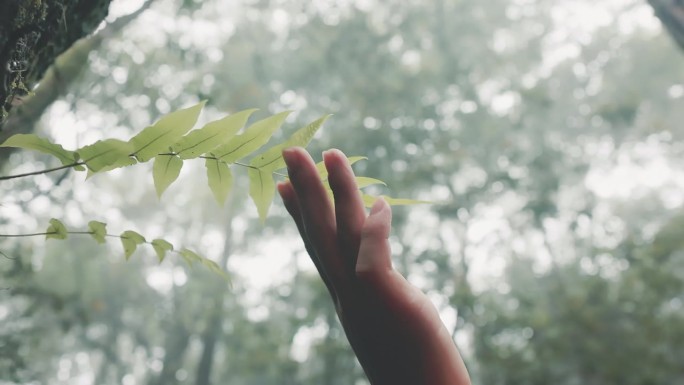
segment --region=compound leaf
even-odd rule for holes
[[[155,159],[153,166],[153,179],[158,197],[161,197],[162,193],[178,178],[184,162],[178,156],[172,155],[158,155]]]
[[[144,237],[135,231],[127,230],[120,235],[122,244],[123,246],[126,260],[128,260],[135,251],[138,245],[146,242]]]
[[[399,198],[394,198],[387,196],[381,196],[389,205],[394,206],[416,205],[419,204],[432,204],[433,202],[428,201],[418,200]],[[375,202],[379,197],[372,196],[367,194],[362,194],[362,199],[366,207],[370,208]]]
[[[167,252],[173,250],[173,245],[167,241],[163,239],[155,239],[150,242],[157,255],[160,263],[164,260]]]
[[[77,153],[64,149],[61,145],[55,144],[46,139],[33,134],[15,134],[7,139],[0,147],[10,147],[28,149],[37,151],[57,157],[63,165],[68,165],[76,163],[78,159]]]
[[[357,176],[355,178],[357,185],[358,188],[362,188],[367,187],[373,185],[381,185],[386,186],[386,183],[381,180],[373,178],[367,177]]]
[[[205,266],[211,271],[221,276],[226,279],[228,279],[228,276],[224,270],[215,262],[214,261],[207,258],[201,258],[201,263]]]
[[[67,238],[68,232],[66,228],[62,222],[52,217],[49,222],[50,224],[46,231],[46,239],[56,239],[63,240]]]
[[[220,146],[227,143],[245,124],[248,119],[257,109],[248,109],[232,114],[222,119],[210,122],[200,129],[192,131],[180,139],[177,144],[173,146],[174,151],[179,155],[181,159],[193,159],[211,151]]]
[[[226,163],[213,159],[206,159],[205,164],[207,171],[208,184],[217,202],[223,206],[230,191],[233,183],[233,177],[230,168]]]
[[[253,159],[250,163],[251,166],[268,171],[274,171],[285,167],[285,163],[282,155],[282,151],[287,148],[295,146],[306,147],[313,137],[323,124],[331,115],[326,115],[298,130],[289,138],[284,142],[271,148]]]
[[[105,243],[106,229],[106,224],[102,222],[96,221],[91,221],[87,224],[91,235],[99,244]]]
[[[183,248],[179,253],[189,266],[192,266],[194,262],[200,262],[204,259],[203,258],[193,251],[186,248]]]
[[[281,125],[290,113],[290,111],[286,111],[280,113],[256,122],[246,129],[244,133],[235,137],[230,141],[212,151],[216,156],[220,160],[227,163],[232,163],[249,155],[267,143],[270,138]]]
[[[175,143],[194,126],[205,103],[205,100],[196,105],[167,114],[154,124],[145,128],[138,134],[131,139],[130,142],[133,148],[132,153],[140,162],[146,162],[167,149]]]
[[[434,202],[422,200],[409,199],[401,198],[394,198],[387,196],[382,196],[389,205],[394,206],[419,205],[417,204],[434,204]]]
[[[271,172],[250,168],[248,171],[248,175],[250,183],[250,196],[254,202],[257,208],[261,222],[265,222],[269,209],[275,194],[275,182]]]
[[[98,141],[90,145],[84,147],[77,150],[78,155],[86,164],[88,168],[92,173],[111,170],[112,169],[137,163],[134,159],[130,158],[132,147],[130,143],[115,139],[108,139],[106,140]]]

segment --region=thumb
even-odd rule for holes
[[[391,251],[388,239],[391,227],[391,219],[392,215],[390,206],[384,199],[379,198],[372,207],[370,214],[365,221],[361,231],[361,239],[358,258],[356,265],[356,274],[361,275],[392,270]]]

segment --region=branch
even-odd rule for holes
[[[85,165],[85,162],[77,162],[75,163],[61,166],[53,168],[42,170],[31,172],[6,176],[0,176],[0,180],[9,180],[23,177],[39,175],[61,170],[66,169],[72,168],[80,166]]]
[[[679,0],[648,0],[649,4],[653,7],[656,15],[661,21],[665,28],[670,34],[679,47],[684,50],[684,3]]]
[[[118,18],[109,24],[103,29],[95,34],[78,41],[56,59],[54,63],[45,74],[38,87],[32,95],[20,101],[15,101],[20,104],[13,109],[6,122],[0,126],[0,143],[15,134],[32,132],[36,122],[53,102],[64,94],[68,85],[72,83],[83,71],[87,65],[89,53],[99,47],[106,39],[119,32],[138,16],[152,5],[155,0],[147,0],[140,8],[132,13]],[[0,153],[0,165],[7,159],[12,150],[4,148]]]
[[[25,173],[6,176],[0,176],[0,181],[5,180],[17,179],[18,178],[45,174],[61,170],[75,168],[75,167],[87,165],[86,162],[81,161],[70,164],[48,169]],[[244,167],[252,169],[260,170],[260,168],[239,162],[234,162],[233,164]],[[288,177],[287,175],[274,171],[271,174],[283,177]],[[178,155],[173,153],[166,153],[162,154],[158,154],[158,156],[173,156]],[[198,158],[205,159],[212,159],[216,160],[218,158],[212,157],[208,157],[202,156]]]

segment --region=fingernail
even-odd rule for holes
[[[385,200],[381,197],[374,202],[369,215],[373,215],[378,213],[380,212],[387,207],[387,204]]]
[[[339,152],[339,150],[333,149],[329,149],[322,152],[322,154],[323,160],[327,162],[330,157],[331,155],[332,157],[334,153]]]

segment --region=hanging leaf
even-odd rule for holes
[[[154,239],[151,243],[158,257],[160,263],[164,260],[167,252],[173,250],[173,245],[167,241],[163,239]]]
[[[250,195],[257,207],[260,219],[262,223],[265,222],[270,206],[275,194],[275,182],[272,173],[268,171],[263,171],[250,168],[248,171],[248,175],[250,183]]]
[[[124,249],[125,257],[126,260],[129,260],[130,256],[136,251],[137,245],[142,244],[146,242],[144,237],[138,233],[134,231],[129,230],[125,231],[120,235],[122,244]]]
[[[190,266],[192,267],[193,263],[198,262],[202,262],[203,258],[193,251],[186,248],[183,248],[179,253],[186,262]]]
[[[169,113],[151,126],[148,126],[130,140],[133,149],[132,154],[141,162],[145,162],[151,159],[160,153],[166,150],[175,143],[194,126],[205,103],[205,100],[193,106]]]
[[[20,148],[38,151],[58,158],[63,165],[68,165],[76,163],[78,159],[77,153],[71,151],[65,150],[61,145],[55,144],[46,139],[33,134],[15,134],[6,140],[0,147],[9,147]]]
[[[213,159],[206,159],[205,165],[207,170],[208,184],[217,202],[223,206],[230,191],[233,183],[233,177],[230,168],[226,163]]]
[[[106,229],[106,224],[102,222],[95,221],[91,221],[87,224],[91,235],[99,244],[105,243]]]
[[[181,159],[194,159],[213,150],[219,146],[226,144],[245,124],[248,119],[257,109],[249,109],[232,114],[222,119],[208,123],[203,127],[197,130],[192,131],[180,139],[177,144],[173,146],[174,151],[179,155]]]
[[[153,166],[153,179],[158,197],[160,198],[165,190],[178,178],[184,162],[178,156],[172,155],[158,155],[155,159]]]
[[[417,204],[433,204],[435,203],[431,201],[419,200],[400,198],[394,198],[387,196],[382,195],[384,196],[382,196],[389,205],[394,206],[419,205]]]
[[[262,120],[255,123],[246,129],[244,133],[235,137],[226,144],[219,147],[212,151],[216,156],[220,160],[227,163],[232,163],[251,154],[267,143],[270,138],[283,123],[291,111],[285,111]]]
[[[387,186],[386,183],[381,180],[373,178],[366,177],[362,177],[356,176],[358,177],[355,177],[356,182],[359,189],[373,185],[380,185]]]
[[[77,150],[78,155],[86,164],[88,168],[92,173],[111,170],[112,169],[137,163],[134,159],[130,158],[132,147],[130,143],[121,141],[116,139],[108,139],[106,140],[98,141],[90,145],[84,147]]]
[[[323,161],[316,163],[316,166],[319,176],[322,180],[326,180],[328,176],[328,174],[327,170]],[[359,156],[352,156],[354,157],[349,157],[347,158],[350,165],[352,165],[359,161],[368,159],[367,157]]]
[[[285,167],[285,162],[282,156],[282,151],[287,148],[297,146],[305,148],[322,125],[331,115],[326,115],[298,130],[289,138],[284,142],[271,148],[253,159],[250,163],[251,166],[267,171],[274,171]]]
[[[49,222],[50,224],[46,231],[46,239],[56,239],[63,240],[67,238],[68,232],[66,228],[62,222],[52,217]]]
[[[201,263],[205,266],[211,271],[221,276],[226,279],[228,279],[228,276],[224,270],[215,262],[214,261],[207,258],[202,258]]]
[[[381,196],[389,205],[394,206],[416,205],[421,204],[432,204],[433,202],[428,201],[408,199],[398,198],[394,198],[387,196]],[[363,194],[362,197],[365,207],[371,208],[375,202],[379,197],[372,196],[367,194]]]

